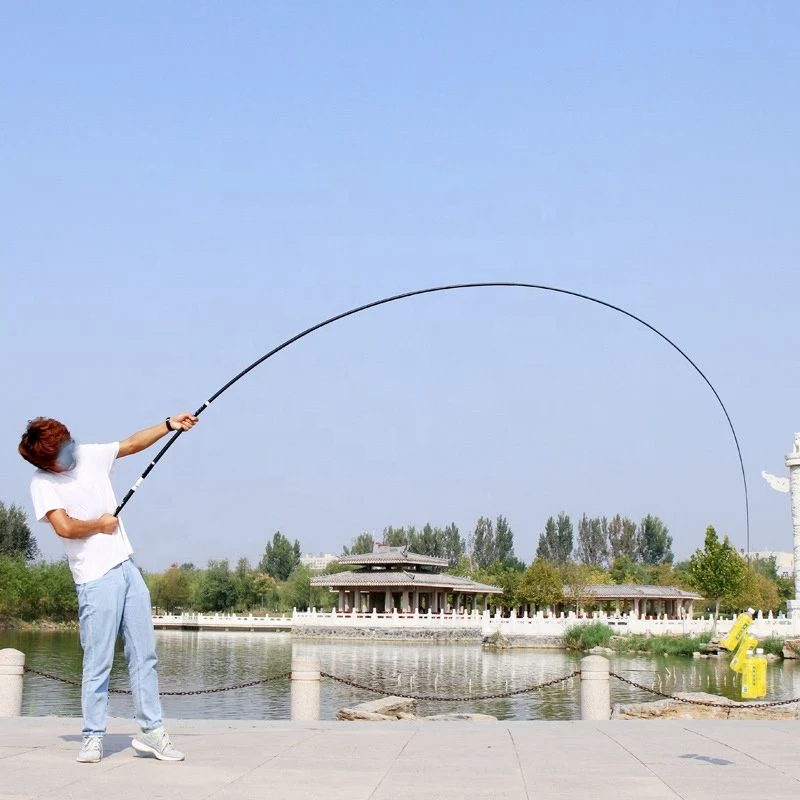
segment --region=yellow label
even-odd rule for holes
[[[737,618],[730,632],[721,640],[720,645],[730,651],[732,651],[738,647],[741,637],[753,621],[752,617],[747,613],[741,613]]]

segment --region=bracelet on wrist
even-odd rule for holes
[[[171,425],[170,417],[167,417],[165,422],[166,426],[168,432],[174,432],[174,430]]]

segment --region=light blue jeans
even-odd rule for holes
[[[82,682],[83,735],[101,736],[105,734],[108,705],[108,688],[116,641],[121,636],[124,643],[124,653],[128,668],[135,709],[135,718],[141,729],[146,732],[162,726],[162,717],[156,668],[157,662],[149,591],[138,569],[131,560],[126,560],[98,579],[77,585],[79,612],[80,640],[84,652]]]

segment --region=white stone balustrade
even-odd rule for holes
[[[505,617],[489,611],[421,613],[338,612],[312,609],[308,611],[295,611],[291,617],[268,617],[228,614],[190,614],[153,616],[156,628],[195,630],[291,631],[306,628],[346,629],[367,628],[381,630],[424,629],[435,630],[479,630],[483,637],[498,633],[506,636],[553,637],[563,636],[567,629],[575,625],[597,621],[608,625],[620,633],[645,634],[695,635],[711,632],[714,623],[711,615],[677,619],[664,616],[639,618],[634,615],[618,615],[599,612],[583,615],[572,612],[555,615],[537,614]],[[774,616],[771,612],[765,615],[759,612],[750,630],[757,638],[800,636],[800,614]],[[736,615],[723,615],[717,621],[717,632],[727,633]]]

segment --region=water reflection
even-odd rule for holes
[[[580,656],[559,651],[532,650],[490,651],[473,644],[294,640],[287,633],[206,632],[156,631],[162,691],[189,690],[241,683],[289,671],[292,655],[319,657],[323,670],[367,685],[401,693],[449,695],[476,695],[513,690],[557,678],[578,669]],[[703,691],[738,699],[740,695],[739,679],[729,670],[727,661],[670,657],[614,656],[611,669],[639,683],[670,693],[677,691]],[[165,716],[172,718],[247,719],[287,719],[290,715],[289,680],[283,679],[262,686],[216,694],[164,699]],[[491,714],[503,719],[579,719],[579,685],[575,680],[533,693],[489,701],[420,702],[419,714],[465,711]],[[76,633],[34,633],[0,632],[0,647],[15,647],[26,653],[28,666],[79,679],[82,654]],[[23,698],[23,714],[80,716],[80,689],[27,674]],[[372,699],[377,695],[327,680],[323,682],[321,712],[324,719],[334,719],[337,709]],[[790,662],[771,664],[768,670],[768,699],[784,699],[800,696],[800,671]],[[612,702],[657,699],[612,679]],[[109,714],[120,717],[132,717],[131,698],[112,694]],[[112,686],[127,688],[127,674],[120,649],[112,675]]]

